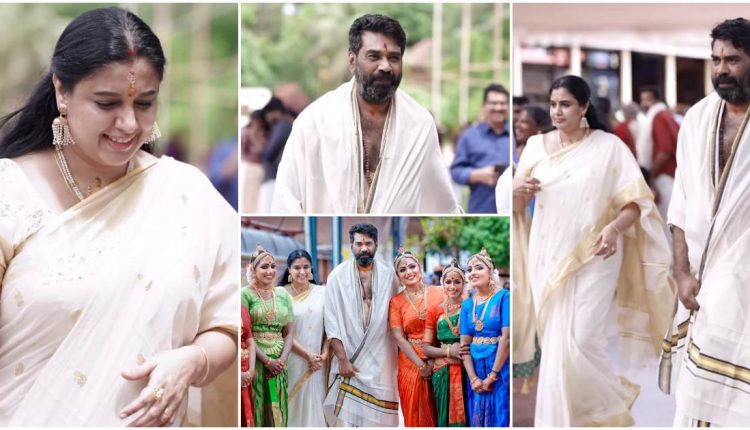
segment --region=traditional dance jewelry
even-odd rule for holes
[[[480,252],[474,255],[469,258],[469,261],[475,258],[477,258],[488,266],[489,266],[491,271],[493,271],[495,267],[493,262],[490,256],[485,248],[483,247]]]
[[[454,272],[454,271],[459,273],[462,279],[465,279],[465,271],[460,267],[456,258],[453,258],[450,263],[443,271],[441,278],[441,284],[445,285],[444,284],[445,279],[449,273]]]
[[[69,130],[67,116],[67,104],[61,103],[58,108],[60,115],[59,117],[54,119],[52,124],[53,140],[53,145],[58,148],[62,146],[67,146],[74,145],[75,143]]]
[[[483,330],[483,321],[489,307],[489,303],[491,299],[497,292],[493,290],[492,294],[484,301],[485,306],[479,319],[477,319],[476,310],[478,299],[478,293],[475,297],[473,301],[472,316],[476,331],[480,331]]]
[[[451,317],[448,306],[451,305],[446,303],[446,312],[443,316],[451,332],[455,337],[455,335],[459,335],[460,321],[455,325],[452,324],[450,317]]]
[[[411,306],[418,315],[420,320],[426,320],[427,300],[427,293],[426,288],[423,284],[422,286],[423,300],[422,305],[422,309],[418,309],[414,303],[409,296],[409,292],[405,289],[404,292],[407,299]]]
[[[266,319],[268,323],[276,322],[278,320],[276,299],[275,296],[275,288],[270,288],[272,296],[273,306],[272,310],[269,310],[266,304],[266,299],[264,299],[261,293],[261,290],[255,286],[253,286],[253,290],[254,289],[261,300],[261,304],[262,304]]]

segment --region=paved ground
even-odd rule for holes
[[[674,401],[674,396],[667,396],[660,391],[657,385],[656,367],[646,368],[633,375],[628,375],[628,379],[641,386],[641,394],[634,404],[633,411],[636,426],[661,427],[671,427],[675,408]],[[528,385],[528,394],[522,394],[523,381],[519,379],[513,379],[513,397],[512,401],[513,417],[513,426],[520,427],[533,427],[536,390],[536,373]],[[613,363],[617,361],[616,335],[610,339],[608,351]]]

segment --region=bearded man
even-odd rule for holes
[[[329,378],[329,389],[324,404],[325,419],[329,427],[356,427],[397,426],[399,422],[398,405],[398,395],[396,385],[397,363],[396,344],[389,332],[388,323],[389,302],[396,292],[397,284],[394,271],[390,265],[375,257],[378,243],[377,229],[372,224],[355,224],[350,228],[349,233],[353,258],[343,262],[332,270],[328,278],[324,311],[324,320],[326,335],[330,340],[333,353]]]
[[[750,300],[750,221],[750,133],[747,128],[750,115],[750,21],[738,18],[721,22],[711,31],[713,92],[688,110],[680,129],[676,156],[677,168],[668,217],[673,237],[674,259],[673,267],[680,301],[672,330],[664,341],[659,386],[668,393],[674,380],[676,399],[675,426],[715,426],[750,427]],[[669,377],[672,363],[679,372],[674,378]]]
[[[276,214],[323,213],[349,214],[356,213],[453,213],[461,212],[452,192],[449,174],[441,155],[435,122],[429,112],[398,88],[402,77],[402,59],[406,45],[406,35],[397,20],[381,15],[364,15],[354,21],[349,32],[349,69],[353,76],[352,80],[320,97],[298,116],[286,145],[279,168],[271,212]]]

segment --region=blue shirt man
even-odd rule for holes
[[[454,181],[460,184],[469,185],[470,191],[468,206],[468,213],[497,213],[495,198],[495,186],[502,171],[510,165],[510,137],[509,126],[507,122],[508,106],[508,93],[502,85],[492,84],[485,89],[483,107],[485,121],[469,128],[462,134],[456,149],[456,154],[451,166],[451,173]]]

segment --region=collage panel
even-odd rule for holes
[[[509,88],[509,5],[500,3],[289,4],[242,3],[241,38],[242,64],[240,99],[242,113],[241,214],[419,214],[488,213],[509,212],[510,202],[496,203],[496,184],[510,163]]]
[[[219,182],[237,185],[237,5],[229,4],[0,4],[0,75],[0,280],[0,426],[238,426],[238,292],[239,250],[236,197],[222,192]],[[211,168],[216,152],[224,153],[223,169]]]
[[[517,167],[512,185],[503,191],[513,195],[512,267],[513,301],[513,425],[518,427],[655,426],[697,427],[750,425],[747,369],[750,364],[750,343],[745,339],[747,295],[740,292],[750,278],[745,262],[749,246],[744,208],[748,188],[743,173],[750,158],[746,127],[750,111],[750,20],[735,17],[748,10],[725,4],[513,4],[513,103]]]
[[[241,296],[242,315],[241,409],[243,426],[325,427],[329,426],[508,427],[510,419],[510,229],[508,217],[357,217],[243,217],[241,224],[243,277]]]

